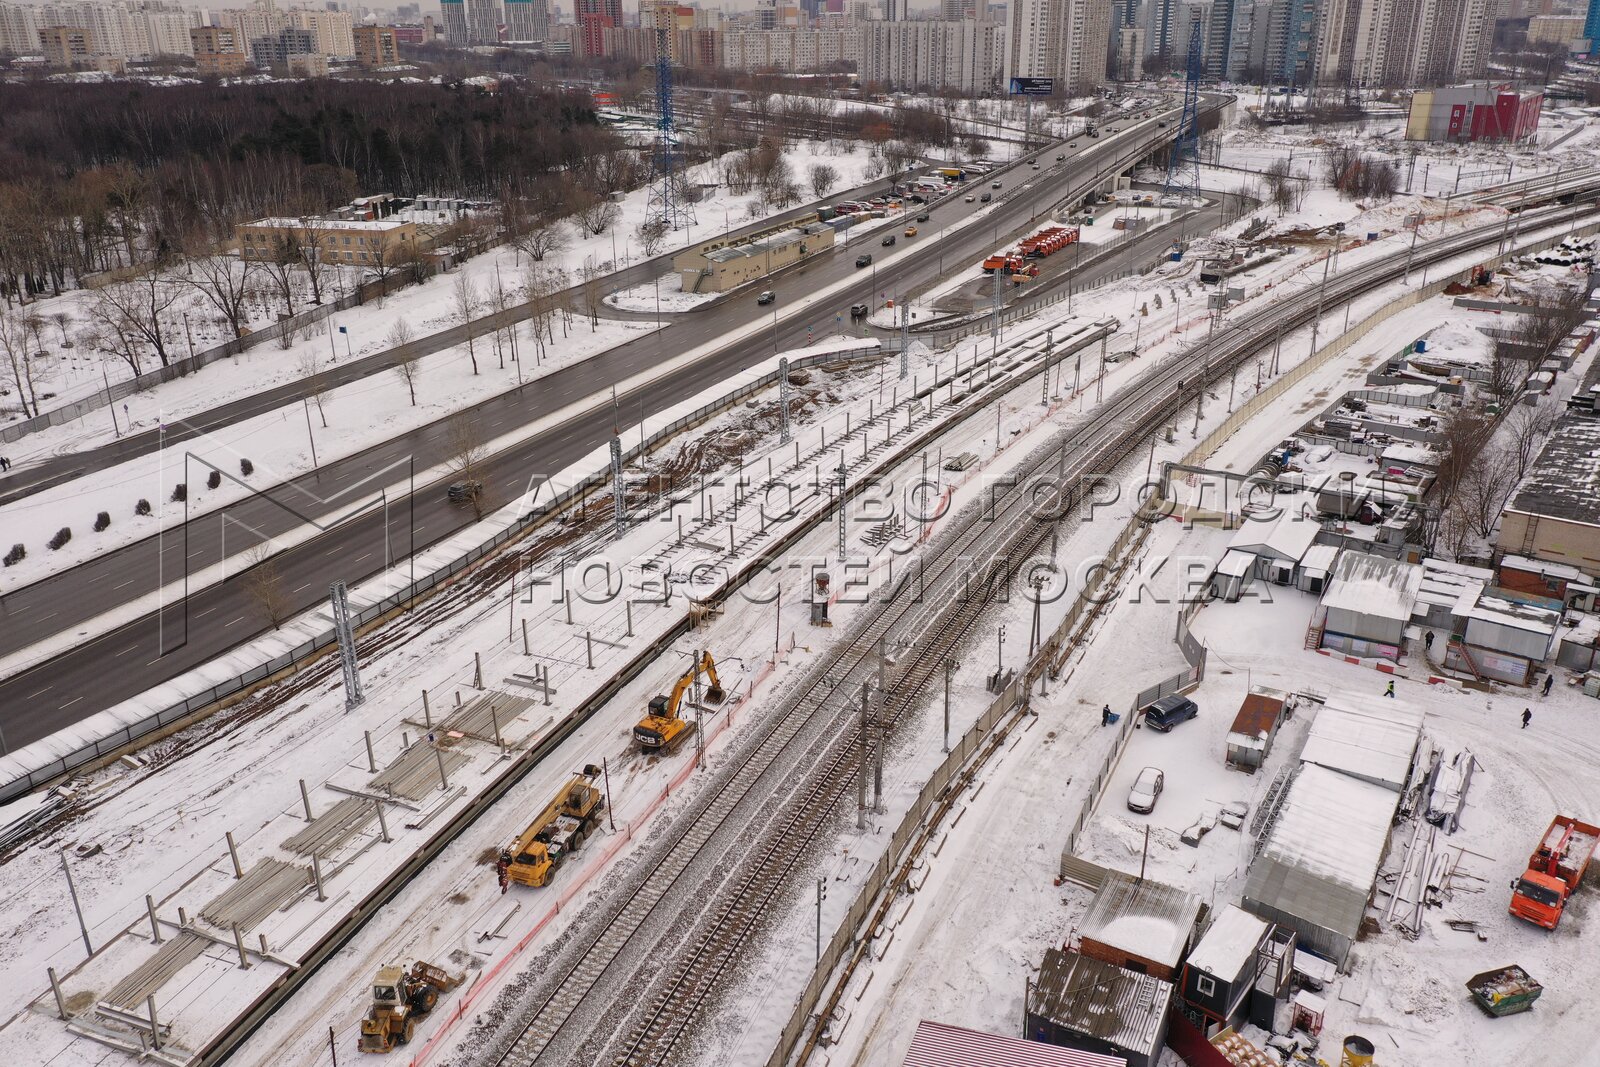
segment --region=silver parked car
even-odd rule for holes
[[[1160,769],[1147,766],[1140,771],[1130,789],[1126,806],[1133,812],[1147,814],[1152,812],[1164,787],[1164,774]]]

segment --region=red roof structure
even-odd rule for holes
[[[1019,1038],[985,1033],[930,1021],[921,1020],[903,1062],[903,1067],[1126,1067],[1128,1061],[1121,1057],[1078,1051]]]

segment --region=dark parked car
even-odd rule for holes
[[[468,479],[455,482],[448,487],[447,494],[449,500],[453,503],[467,503],[482,495],[483,487],[481,481]]]
[[[918,204],[926,203],[926,198],[920,194],[913,193],[908,198],[911,203]]]
[[[1197,716],[1199,708],[1193,701],[1183,696],[1175,694],[1163,698],[1146,708],[1144,715],[1144,725],[1161,732],[1167,732],[1176,725]]]
[[[855,261],[855,268],[863,268],[872,264],[872,256],[869,254],[858,255]],[[892,235],[888,243],[893,243]]]

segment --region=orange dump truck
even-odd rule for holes
[[[1558,925],[1567,901],[1580,885],[1600,840],[1600,829],[1567,816],[1557,815],[1529,860],[1527,871],[1512,885],[1513,893],[1509,908],[1510,914],[1552,930]]]

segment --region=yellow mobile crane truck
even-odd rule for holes
[[[554,871],[569,853],[577,851],[595,829],[605,805],[604,795],[593,783],[601,774],[601,768],[588,764],[581,773],[575,774],[561,792],[545,807],[514,844],[501,852],[496,867],[500,887],[503,894],[513,882],[534,887],[546,886]]]
[[[719,705],[726,696],[720,684],[713,657],[709,651],[695,651],[690,667],[677,681],[670,695],[658,695],[650,700],[646,717],[635,726],[633,736],[636,743],[647,750],[672,751],[694,731],[694,723],[681,716],[684,695],[700,673],[707,675],[709,685],[704,694],[705,702]]]

